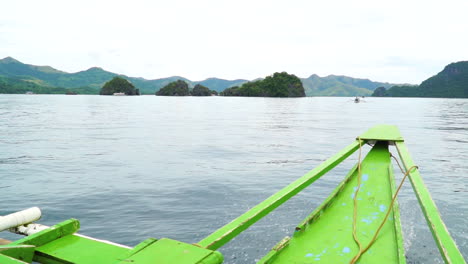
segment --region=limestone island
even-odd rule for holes
[[[235,96],[258,97],[305,97],[305,91],[301,81],[297,76],[289,74],[285,72],[280,73],[276,72],[272,76],[268,76],[264,79],[245,83],[239,87],[237,86],[229,88],[223,91],[220,95],[225,96]]]
[[[190,91],[189,86],[185,81],[179,80],[178,80],[168,84],[155,93],[155,95],[160,96],[206,96],[217,95],[217,92],[210,89],[202,85],[198,84],[191,90]]]
[[[111,80],[105,83],[103,87],[102,87],[100,91],[100,95],[140,95],[140,93],[139,89],[136,89],[134,85],[125,79],[121,77],[116,76]]]

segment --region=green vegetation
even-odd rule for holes
[[[134,87],[134,85],[125,79],[120,77],[114,77],[113,79],[105,83],[100,92],[100,95],[112,95],[115,93],[124,93],[127,95],[140,95],[140,94],[139,90]]]
[[[419,87],[419,92],[421,97],[437,97],[460,98],[468,98],[468,61],[464,61],[447,65],[442,72],[422,82]]]
[[[371,96],[401,97],[429,97],[452,98],[468,98],[468,61],[463,61],[461,62],[453,63],[446,66],[443,71],[432,77],[424,81],[418,86],[405,85],[401,86],[394,86],[387,90],[378,88]]]
[[[218,94],[217,91],[211,90],[203,85],[197,84],[193,89],[191,92],[191,95],[194,96],[211,96],[212,94],[216,95]]]
[[[161,96],[188,96],[190,95],[190,91],[188,85],[185,81],[181,80],[177,80],[168,84],[155,93],[156,95]]]
[[[383,87],[379,87],[379,88],[375,90],[372,96],[377,97],[417,97],[412,95],[416,93],[417,93],[418,87],[417,85],[400,85],[398,86],[393,86],[389,89],[388,90]]]
[[[373,92],[372,96],[379,97],[383,97],[387,96],[387,89],[386,91],[385,87],[379,87]]]
[[[304,88],[300,79],[294,75],[291,75],[285,72],[279,73],[277,72],[272,75],[265,78],[266,79],[246,83],[239,87],[234,87],[226,89],[221,95],[226,96],[238,96],[261,97],[304,97],[305,93]]]
[[[38,94],[65,94],[69,93],[84,94],[90,94],[94,92],[94,89],[90,89],[89,87],[79,87],[70,89],[68,88],[57,87],[53,87],[41,85],[33,81],[28,80],[24,80],[13,78],[8,78],[0,75],[0,94],[24,94],[29,91]]]
[[[39,66],[24,64],[10,57],[0,59],[0,77],[9,78],[8,87],[3,86],[3,93],[23,93],[24,90],[33,90],[29,87],[32,83],[38,85],[35,89],[40,93],[55,93],[60,94],[64,93],[65,89],[70,89],[81,94],[99,94],[101,87],[108,81],[114,77],[118,76],[128,80],[144,94],[151,94],[172,82],[179,80],[185,81],[188,85],[189,89],[198,84],[202,85],[212,90],[219,92],[231,87],[239,87],[248,81],[243,79],[231,80],[226,80],[215,78],[211,78],[201,81],[194,82],[180,76],[176,76],[151,80],[130,77],[106,71],[97,67],[75,73],[69,73],[57,70],[49,66]],[[308,78],[301,79],[305,92],[306,96],[347,96],[370,95],[375,88],[382,86],[388,88],[392,86],[391,84],[374,82],[364,79],[357,79],[344,76],[336,76],[332,75],[325,77],[321,77],[313,75]]]
[[[191,90],[190,91],[188,83],[182,80],[178,80],[170,83],[165,86],[158,91],[157,90],[156,95],[161,96],[205,96],[218,95],[217,91],[211,90],[208,88],[202,85],[198,84]]]
[[[194,85],[199,84],[209,88],[210,89],[219,92],[221,92],[227,88],[235,86],[239,86],[249,81],[247,80],[240,79],[234,80],[227,80],[215,78],[209,78],[205,80],[197,82],[193,82]]]

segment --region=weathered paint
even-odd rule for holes
[[[401,263],[405,263],[406,261],[404,245],[403,234],[401,231],[402,230],[400,218],[400,213],[399,208],[398,199],[396,199],[393,205],[394,223],[396,238],[396,245],[398,249],[398,255],[400,264]],[[388,170],[389,170],[390,185],[392,192],[392,197],[395,195],[396,191],[395,180],[393,172],[393,167],[389,166]]]
[[[0,246],[0,253],[9,257],[13,258],[26,262],[31,262],[33,258],[35,249],[35,246],[29,245],[6,245],[4,246]]]
[[[199,247],[189,244],[165,238],[155,241],[136,253],[131,256],[121,260],[120,264],[131,263],[143,263],[174,264],[174,263],[181,264],[191,264],[195,263],[202,264],[219,264],[223,262],[223,256],[218,252]]]
[[[308,216],[297,226],[295,230],[296,230],[295,234],[300,234],[300,232],[297,232],[302,230],[317,217],[320,216],[320,212],[321,212],[333,202],[338,193],[342,192],[347,183],[348,183],[353,175],[353,174],[357,169],[357,165],[355,165],[350,171],[344,179],[332,192],[329,196],[329,197],[325,199],[323,203],[319,206]],[[345,206],[352,203],[352,201],[350,202],[343,202],[342,201],[341,206]],[[354,198],[354,193],[353,191],[351,198]],[[355,187],[353,190],[355,191]]]
[[[38,247],[48,243],[54,241],[59,238],[75,233],[79,228],[79,221],[75,219],[70,219],[34,234],[13,242],[9,245],[33,245]]]
[[[5,264],[26,264],[31,262],[25,262],[12,257],[0,254],[0,263]]]
[[[442,219],[434,202],[421,177],[418,169],[413,169],[408,176],[409,177],[414,191],[417,197],[422,210],[435,241],[444,260],[447,263],[459,264],[466,263],[455,242],[450,235]],[[396,146],[405,169],[410,168],[415,165],[404,142],[398,142]]]
[[[340,186],[333,191],[330,197],[309,216],[297,229],[287,246],[279,250],[273,249],[267,257],[257,263],[349,263],[358,252],[358,248],[353,239],[352,230],[353,214],[354,210],[353,203],[353,195],[356,190],[358,171],[355,166]],[[378,143],[369,153],[363,161],[361,167],[362,174],[368,174],[367,180],[362,182],[358,196],[357,234],[361,242],[365,246],[369,243],[375,232],[384,219],[386,211],[391,202],[393,191],[390,181],[394,179],[390,171],[390,157],[386,143]],[[400,253],[403,248],[401,237],[401,225],[395,224],[398,216],[392,212],[388,218],[394,221],[387,220],[377,239],[368,251],[362,256],[358,263],[407,263]],[[393,208],[398,210],[398,206]]]

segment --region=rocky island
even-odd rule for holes
[[[220,95],[227,96],[236,96],[259,97],[305,97],[305,92],[304,88],[300,79],[294,75],[291,75],[285,72],[280,73],[276,72],[271,76],[267,76],[265,79],[246,83],[239,87],[232,87],[227,89],[223,91]]]
[[[177,81],[172,82],[163,87],[158,91],[156,91],[155,95],[160,96],[188,96],[190,95],[190,91],[187,83],[181,80],[177,80]]]
[[[198,84],[197,83],[191,92],[191,95],[194,96],[205,96],[218,95],[218,93],[216,91],[212,90],[211,91],[208,87]]]
[[[206,96],[217,95],[217,92],[206,87],[202,85],[198,84],[191,90],[186,82],[182,80],[178,80],[168,84],[155,93],[155,95],[160,96]]]
[[[136,89],[133,84],[126,80],[126,79],[117,76],[112,79],[104,84],[100,91],[100,95],[112,95],[116,93],[125,93],[125,95],[140,95],[139,89]]]

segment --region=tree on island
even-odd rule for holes
[[[190,91],[188,85],[185,81],[179,80],[178,80],[168,84],[155,93],[155,95],[160,96],[188,96],[190,95]]]
[[[191,95],[194,96],[211,96],[212,94],[217,95],[217,92],[206,87],[202,85],[198,84],[197,83],[191,92]]]
[[[116,76],[111,80],[105,83],[103,87],[102,87],[100,91],[100,95],[112,95],[115,93],[124,93],[127,95],[140,95],[139,89],[136,89],[132,83],[121,77]]]
[[[263,97],[305,97],[305,93],[304,88],[300,79],[294,75],[291,75],[285,72],[280,73],[276,72],[271,76],[267,76],[265,79],[246,83],[239,87],[232,87],[225,90],[220,95],[227,96],[240,96]]]
[[[418,91],[418,86],[416,85],[395,85],[388,89],[383,88],[385,87],[380,87],[375,90],[374,91],[372,95],[372,96],[377,97],[415,97],[415,95]]]
[[[377,97],[383,97],[388,96],[387,91],[385,87],[379,87],[375,89],[372,95],[372,96]]]

